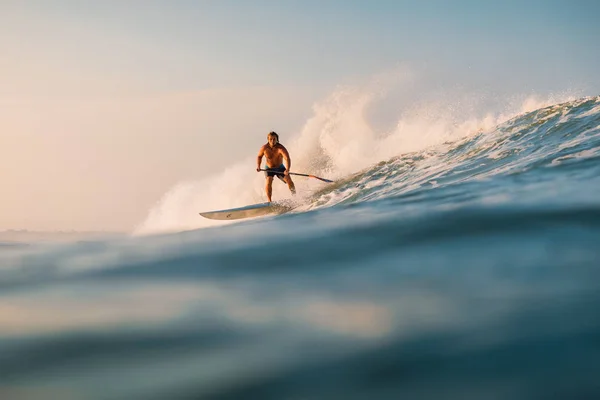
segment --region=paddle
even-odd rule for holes
[[[299,173],[289,172],[289,175],[303,176],[305,177],[314,178],[320,180],[324,182],[331,183],[334,181],[327,179],[312,175]],[[271,172],[275,174],[281,175],[285,175],[284,174],[283,172],[274,171],[269,169],[261,169],[261,171]]]

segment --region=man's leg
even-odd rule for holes
[[[268,201],[269,202],[271,202],[272,194],[272,186],[273,178],[272,176],[268,176],[267,178],[266,176],[266,182],[265,189]]]
[[[297,194],[296,193],[295,186],[293,182],[291,177],[288,175],[284,177],[284,181],[287,183],[288,187],[293,195]]]

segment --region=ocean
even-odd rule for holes
[[[466,134],[428,142],[417,148],[398,151],[401,134],[340,146],[343,138],[324,135],[302,139],[305,147],[321,146],[310,153],[311,162],[299,160],[297,170],[336,180],[331,184],[298,177],[294,210],[286,214],[225,223],[203,220],[197,212],[261,202],[263,177],[256,174],[248,193],[228,194],[218,187],[189,198],[184,212],[168,207],[178,195],[196,188],[186,184],[169,194],[135,234],[114,238],[0,245],[0,399],[588,399],[600,397],[600,97],[586,97],[557,103],[498,119],[477,130],[462,124],[453,128]],[[214,180],[238,189],[246,181],[236,165]],[[357,169],[348,168],[353,151],[369,151],[370,142],[378,145]],[[285,186],[275,182],[275,197],[288,197]],[[244,168],[254,170],[252,159]]]

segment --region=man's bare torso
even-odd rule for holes
[[[268,144],[266,144],[262,147],[262,151],[266,159],[266,163],[268,168],[274,168],[278,167],[283,164],[283,151],[284,147],[279,143],[272,147]]]

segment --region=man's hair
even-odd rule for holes
[[[277,143],[279,143],[279,137],[277,133],[273,131],[272,131],[268,133],[267,138],[271,136],[273,136],[277,139]]]

